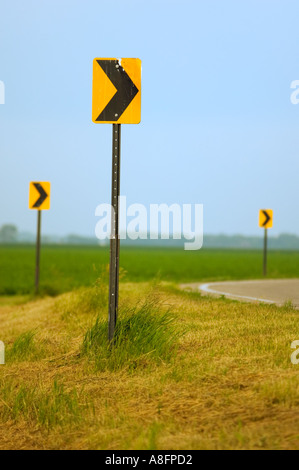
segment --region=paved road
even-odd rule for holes
[[[205,284],[185,284],[181,286],[186,289],[198,290],[206,294],[219,296],[223,295],[227,297],[244,301],[256,302],[273,303],[280,305],[283,305],[290,300],[295,307],[299,308],[299,279],[269,280],[245,281],[234,281],[220,282]]]

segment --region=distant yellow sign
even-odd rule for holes
[[[273,210],[267,209],[263,209],[265,210],[260,210],[259,217],[259,225],[261,228],[265,228],[268,229],[273,227]]]
[[[50,210],[50,198],[51,184],[48,182],[31,182],[29,192],[29,209],[36,210]]]
[[[92,106],[92,119],[94,123],[131,124],[139,124],[141,120],[141,60],[134,58],[127,58],[119,59],[115,58],[105,59],[101,59],[95,58],[93,64],[93,83]]]

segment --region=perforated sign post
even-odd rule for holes
[[[43,210],[50,210],[50,194],[51,186],[49,182],[31,182],[29,190],[29,209],[38,211],[37,229],[36,250],[36,258],[35,281],[35,293],[37,294],[39,291],[40,267],[40,258],[41,236],[41,214]]]
[[[118,310],[119,284],[119,254],[120,250],[119,235],[119,207],[120,185],[120,165],[121,131],[121,124],[139,124],[141,120],[141,63],[140,59],[128,58],[119,59],[115,58],[95,58],[93,64],[92,120],[95,124],[113,124],[112,153],[112,205],[110,248],[110,269],[109,292],[109,319],[108,336],[110,341],[113,339],[117,320]]]
[[[267,276],[267,262],[268,240],[268,229],[272,228],[273,226],[273,210],[267,209],[261,209],[259,215],[259,226],[264,229],[264,249],[263,268],[263,272],[264,276]]]

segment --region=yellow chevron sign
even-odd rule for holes
[[[262,209],[264,210],[260,210],[259,217],[259,225],[261,228],[265,228],[268,229],[273,227],[273,210],[267,209]]]
[[[93,82],[92,105],[92,119],[94,123],[131,124],[138,124],[141,120],[141,60],[133,58],[123,58],[125,59],[110,58],[106,59],[96,58],[93,62]]]
[[[29,192],[29,209],[36,210],[50,210],[50,194],[51,186],[49,182],[31,182]]]

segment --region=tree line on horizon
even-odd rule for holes
[[[238,234],[234,235],[220,234],[216,235],[206,234],[204,237],[204,248],[229,248],[252,249],[260,249],[263,242],[263,238],[258,236],[249,236]],[[35,244],[35,235],[24,232],[19,232],[17,226],[10,224],[5,224],[0,227],[0,245],[29,244]],[[72,234],[63,237],[59,236],[43,236],[41,241],[45,244],[70,245],[92,245],[96,246],[100,245],[109,246],[109,241],[99,243],[96,237],[89,237]],[[299,236],[292,234],[284,233],[274,237],[269,237],[269,249],[299,250]],[[142,246],[177,247],[181,247],[185,240],[150,240],[149,238],[146,240],[141,240],[133,241],[129,239],[120,242],[124,245],[130,246],[137,245]]]

